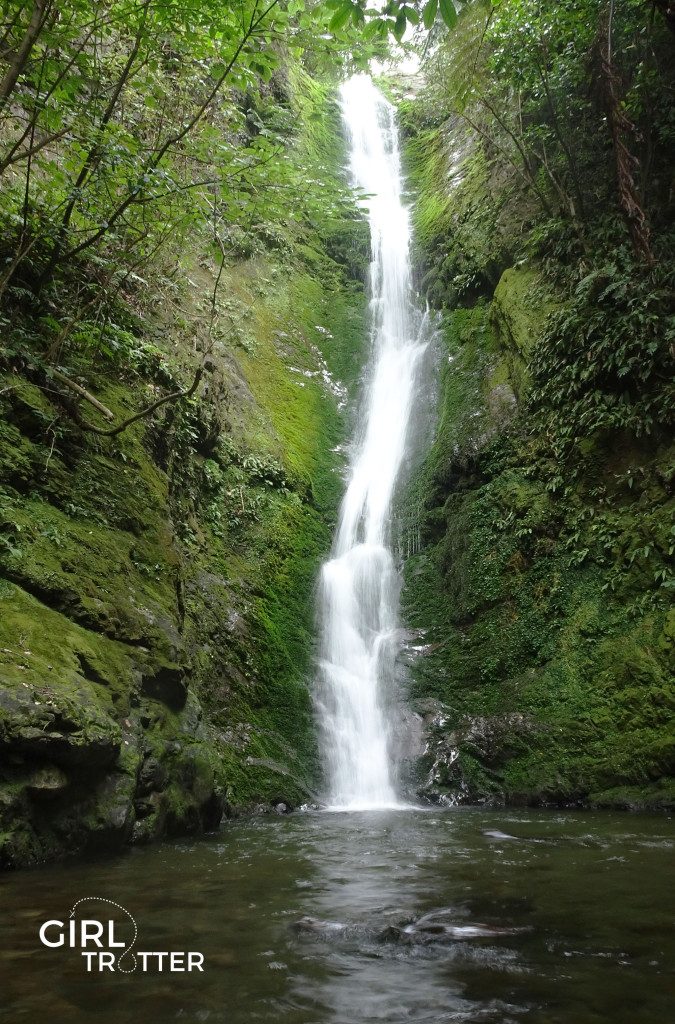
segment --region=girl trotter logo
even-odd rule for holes
[[[204,970],[204,955],[198,952],[160,951],[142,951],[132,952],[138,937],[138,926],[132,914],[121,904],[107,897],[83,897],[74,903],[66,922],[56,919],[45,921],[39,929],[39,939],[46,947],[79,950],[86,963],[88,973],[107,970],[128,975],[136,971],[139,964],[142,974],[154,970],[161,972],[180,973]],[[131,923],[133,930],[131,941],[117,939],[122,931],[122,923],[111,917],[104,921],[96,917],[78,919],[76,913],[81,905],[88,902],[104,903],[122,912],[128,919],[126,926]]]
[[[103,957],[107,958],[105,965],[121,973],[131,973],[136,970],[137,964],[136,955],[130,951],[135,944],[138,934],[138,928],[135,920],[126,908],[112,900],[100,897],[85,897],[75,902],[68,918],[74,922],[76,909],[81,904],[93,900],[110,904],[118,908],[125,913],[133,925],[134,933],[133,938],[129,945],[118,958],[115,967],[115,957],[112,952],[98,951],[87,952],[83,950],[82,954],[87,960],[87,970],[91,972],[91,958],[99,956],[99,971],[103,969]],[[93,925],[100,930],[97,934],[92,936],[98,943],[103,933],[103,925],[97,920],[83,920],[81,933],[83,946],[85,940],[86,932],[85,925]],[[125,942],[114,942],[114,923],[111,919],[108,923],[108,946],[113,947],[125,947]],[[122,967],[122,961],[128,956],[133,964],[129,967]]]

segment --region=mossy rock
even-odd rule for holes
[[[188,401],[170,403],[111,439],[83,431],[67,412],[73,399],[41,367],[45,348],[40,322],[22,313],[21,342],[30,350],[21,375],[0,361],[0,598],[0,738],[5,756],[0,781],[0,862],[15,867],[95,846],[106,848],[216,827],[222,816],[281,802],[294,807],[314,797],[319,773],[311,700],[316,574],[329,548],[342,490],[343,444],[350,426],[345,402],[358,386],[367,336],[367,226],[356,205],[345,203],[309,231],[304,223],[260,222],[238,238],[239,257],[223,267],[209,368],[199,393]],[[193,377],[201,353],[194,348],[211,315],[210,300],[220,269],[208,230],[180,255],[183,272],[169,305],[159,298],[163,269],[134,308],[121,300],[114,316],[130,327],[124,344],[133,344],[133,360],[98,349],[80,331],[69,336],[59,356],[63,367],[111,410],[117,423]],[[330,201],[345,183],[345,155],[333,85],[320,85],[295,65],[283,87],[293,117],[288,158],[306,166],[320,161]],[[83,402],[81,417],[96,423],[96,412]]]

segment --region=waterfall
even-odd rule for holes
[[[366,391],[350,461],[347,487],[331,557],[321,569],[321,657],[318,701],[329,789],[328,802],[332,808],[361,809],[398,806],[394,746],[399,706],[394,668],[400,642],[398,623],[399,578],[392,551],[391,516],[396,482],[403,464],[415,400],[418,371],[429,333],[426,319],[414,303],[409,252],[410,234],[409,214],[401,195],[401,171],[395,110],[366,75],[356,75],[341,87],[341,107],[350,147],[350,169],[354,186],[367,196],[361,200],[371,231],[370,299],[371,348]]]

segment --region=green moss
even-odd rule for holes
[[[0,587],[0,663],[2,667],[3,686],[13,691],[35,694],[39,697],[55,693],[71,700],[102,708],[108,714],[127,714],[129,709],[128,699],[133,680],[133,663],[124,645],[83,628],[40,602],[15,585],[3,581]]]
[[[525,360],[530,354],[533,346],[541,334],[548,313],[554,305],[543,285],[541,275],[532,268],[512,267],[503,272],[494,293],[492,309],[492,322],[502,347],[512,348]]]
[[[109,504],[112,523],[97,514],[98,497],[86,507],[68,503],[66,507],[81,510],[69,513],[34,498],[12,504],[5,514],[5,529],[9,528],[18,539],[15,552],[8,552],[0,563],[6,574],[53,607],[63,611],[70,617],[100,632],[131,642],[143,642],[171,648],[171,642],[165,643],[166,632],[176,631],[175,590],[172,578],[175,572],[166,525],[158,523],[155,532],[150,526],[142,537],[114,528],[115,505]],[[127,523],[134,514],[138,490],[133,490],[129,510],[119,513]],[[124,468],[115,467],[112,475],[120,475],[128,480]]]
[[[491,305],[490,323],[498,344],[504,356],[504,369],[517,396],[526,396],[530,384],[528,367],[533,348],[543,333],[549,314],[560,307],[549,287],[544,284],[541,273],[531,267],[520,266],[509,268],[503,272],[496,287]]]
[[[336,403],[332,401],[323,373],[325,363],[321,351],[325,347],[324,338],[334,338],[332,326],[343,326],[331,311],[331,297],[316,279],[300,272],[275,277],[274,286],[256,305],[252,328],[256,341],[255,349],[249,353],[242,350],[238,359],[254,398],[265,419],[260,428],[260,433],[273,440],[275,453],[282,459],[291,478],[310,486],[321,471],[339,430]],[[240,280],[240,295],[247,299],[245,283]],[[343,317],[345,312],[345,299],[340,295]],[[345,339],[353,345],[355,332]],[[354,305],[358,310],[359,298],[357,293]]]
[[[517,346],[519,366],[524,366],[541,321],[539,304],[527,305],[538,281],[530,270],[502,277],[495,304],[446,313],[443,362],[440,415],[435,442],[409,491],[405,512],[421,528],[421,549],[406,562],[403,610],[411,627],[424,629],[429,651],[413,668],[413,697],[441,700],[461,756],[447,782],[449,792],[474,798],[518,802],[591,803],[606,806],[666,806],[673,795],[665,781],[673,771],[672,706],[668,661],[672,654],[671,629],[652,579],[639,565],[620,562],[622,586],[612,586],[621,552],[618,524],[657,521],[667,512],[657,483],[660,454],[645,471],[643,495],[620,511],[624,492],[604,460],[588,461],[589,473],[561,496],[553,485],[543,448],[531,429],[526,406],[495,404],[494,390],[515,392],[510,355]],[[469,724],[477,719],[500,723],[501,754],[475,748]],[[606,511],[607,487],[615,487],[615,512]]]
[[[459,304],[470,304],[479,296],[491,294],[502,270],[513,260],[502,229],[503,209],[507,195],[494,188],[484,150],[480,144],[469,147],[459,118],[449,118],[439,125],[420,116],[419,103],[415,100],[402,102],[399,107],[404,137],[404,159],[406,171],[416,197],[413,214],[415,256],[424,273],[422,284],[431,304],[451,308]]]
[[[334,96],[296,68],[290,73],[290,102],[295,116],[288,157],[325,175],[327,215],[312,224],[256,224],[247,256],[223,269],[209,369],[198,397],[166,406],[112,439],[80,431],[38,368],[28,381],[8,371],[0,391],[0,486],[0,648],[4,678],[0,696],[0,746],[12,753],[0,779],[0,831],[4,836],[3,863],[21,864],[93,843],[114,844],[212,827],[224,802],[232,812],[279,799],[294,805],[311,797],[317,773],[311,700],[315,581],[320,561],[328,551],[342,486],[340,449],[347,425],[341,407],[360,374],[366,327],[364,224],[353,208],[331,202],[344,180],[344,155]],[[195,346],[217,275],[209,236],[181,256],[181,282],[172,292],[172,315],[155,296],[141,317],[121,306],[120,323],[133,319],[134,365],[97,350],[82,332],[72,335],[61,354],[64,366],[122,420],[195,373]],[[48,806],[34,802],[30,781],[34,762],[53,759],[53,779],[62,769],[66,783]],[[44,341],[27,313],[22,336],[32,340],[31,363],[39,367]],[[93,423],[98,415],[83,402],[81,414]]]

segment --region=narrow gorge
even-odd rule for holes
[[[289,1024],[475,1024],[666,1024],[672,1014],[667,978],[675,951],[669,927],[674,802],[673,393],[675,192],[673,146],[675,24],[669,4],[624,0],[547,5],[539,0],[179,0],[175,3],[11,0],[0,15],[0,854],[3,901],[1,1021],[199,1021]]]

